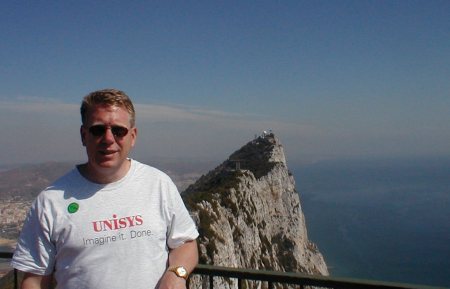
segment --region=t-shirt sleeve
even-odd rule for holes
[[[170,215],[170,222],[168,230],[167,243],[168,247],[172,249],[176,248],[182,245],[188,241],[195,240],[199,234],[195,224],[184,204],[184,203],[175,185],[171,182],[169,185],[169,196],[168,203]]]
[[[42,203],[37,198],[32,205],[30,210],[27,215],[11,262],[11,266],[21,271],[32,273],[39,275],[49,275],[53,272],[55,256],[55,247],[51,241],[49,228],[50,228],[48,216],[44,215]]]

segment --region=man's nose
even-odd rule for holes
[[[106,128],[105,134],[104,134],[102,139],[103,141],[104,142],[109,143],[113,143],[115,140],[115,138],[110,127]]]

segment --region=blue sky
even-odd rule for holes
[[[57,160],[85,160],[78,133],[80,123],[78,109],[82,97],[93,90],[109,87],[121,88],[131,96],[137,109],[138,143],[132,157],[147,160],[157,158],[222,160],[263,130],[272,129],[284,144],[288,160],[307,162],[328,159],[353,158],[450,156],[450,1],[57,1],[2,1],[0,5],[0,122],[0,164]]]

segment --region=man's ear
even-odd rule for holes
[[[134,147],[136,141],[137,135],[137,128],[135,127],[134,126],[131,130],[132,143],[131,146]]]
[[[86,133],[84,129],[83,124],[80,128],[80,134],[83,147],[84,146],[86,146],[86,138],[85,133]]]

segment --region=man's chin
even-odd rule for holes
[[[104,161],[102,162],[98,162],[97,165],[100,169],[112,169],[118,167],[118,166],[117,162],[111,161]]]
[[[115,159],[110,159],[100,158],[102,159],[97,159],[95,162],[95,167],[97,167],[99,169],[113,169],[119,166],[119,162]]]
[[[119,169],[126,165],[126,160],[128,159],[123,160],[116,158],[100,158],[102,159],[97,159],[96,164],[96,166],[100,169],[112,169],[110,170]]]

